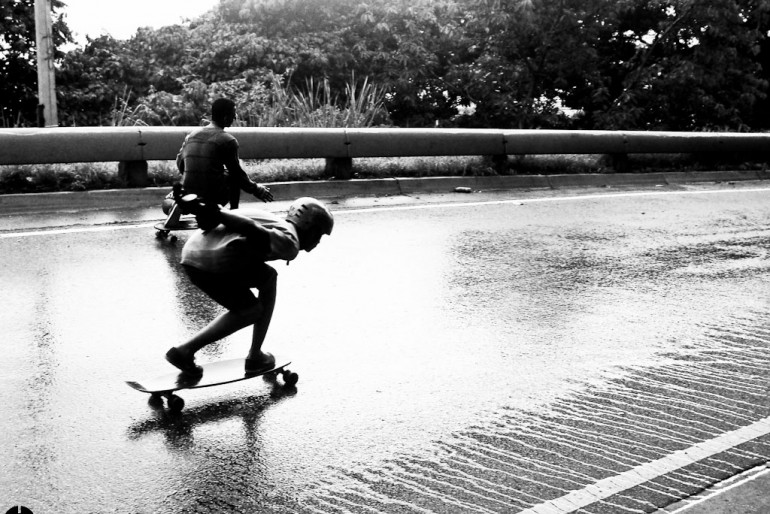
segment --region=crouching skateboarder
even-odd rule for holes
[[[274,367],[275,359],[272,354],[263,352],[262,347],[273,313],[276,298],[277,272],[265,261],[280,260],[292,261],[302,249],[309,252],[318,245],[323,235],[331,235],[334,223],[333,215],[324,204],[313,198],[301,198],[292,203],[284,220],[266,211],[253,212],[247,217],[228,210],[223,210],[215,203],[205,203],[191,193],[178,199],[181,209],[196,216],[200,229],[194,232],[183,247],[181,263],[193,283],[227,310],[187,341],[167,351],[166,360],[188,375],[199,376],[203,369],[195,363],[195,352],[243,328],[253,325],[252,343],[246,361],[246,373],[255,373]],[[258,297],[252,293],[251,288],[258,289]]]

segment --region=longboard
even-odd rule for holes
[[[291,362],[276,356],[276,365],[270,369],[255,373],[245,373],[245,359],[233,359],[214,362],[202,365],[203,373],[199,376],[192,376],[179,372],[175,372],[139,381],[125,381],[129,386],[138,391],[151,394],[149,403],[154,406],[162,406],[162,398],[166,398],[169,410],[176,412],[182,411],[184,404],[184,400],[174,393],[181,390],[210,387],[249,379],[261,376],[276,378],[281,373],[285,385],[290,387],[295,385],[298,380],[298,375],[286,368]]]
[[[199,227],[195,218],[187,218],[185,219],[181,219],[176,223],[172,225],[167,225],[165,221],[155,224],[154,227],[156,231],[156,238],[165,238],[173,231],[195,230]],[[175,240],[176,236],[172,235],[170,239]]]

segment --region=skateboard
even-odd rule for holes
[[[281,373],[285,386],[292,387],[298,382],[298,375],[286,368],[291,362],[276,356],[276,364],[273,368],[255,373],[245,373],[245,359],[234,359],[215,362],[202,365],[203,374],[199,376],[191,376],[178,372],[171,373],[140,381],[126,381],[128,385],[138,391],[150,394],[149,403],[156,408],[162,406],[164,396],[170,411],[179,413],[184,407],[184,400],[174,393],[181,390],[209,387],[236,382],[262,376],[268,379],[274,379]]]
[[[186,219],[180,219],[175,225],[167,225],[166,222],[160,222],[153,226],[156,230],[156,238],[163,239],[168,237],[170,232],[175,231],[194,230],[199,227],[195,218],[188,218]],[[178,237],[172,234],[169,239],[174,242]]]

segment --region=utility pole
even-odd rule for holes
[[[47,127],[52,126],[58,126],[58,119],[55,84],[54,63],[54,51],[55,47],[52,34],[51,5],[50,0],[34,0],[36,37],[38,82],[38,125]]]

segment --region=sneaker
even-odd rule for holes
[[[181,370],[183,374],[194,376],[199,376],[203,374],[203,368],[200,366],[195,364],[195,359],[192,357],[186,357],[175,347],[169,350],[166,354],[166,360],[171,364]]]
[[[252,359],[247,358],[245,361],[245,372],[248,374],[253,374],[260,373],[275,368],[275,357],[269,353],[263,353],[262,358]]]
[[[204,210],[205,206],[201,200],[197,195],[193,194],[185,194],[178,198],[177,202],[180,207],[183,214],[190,214],[197,215]]]

